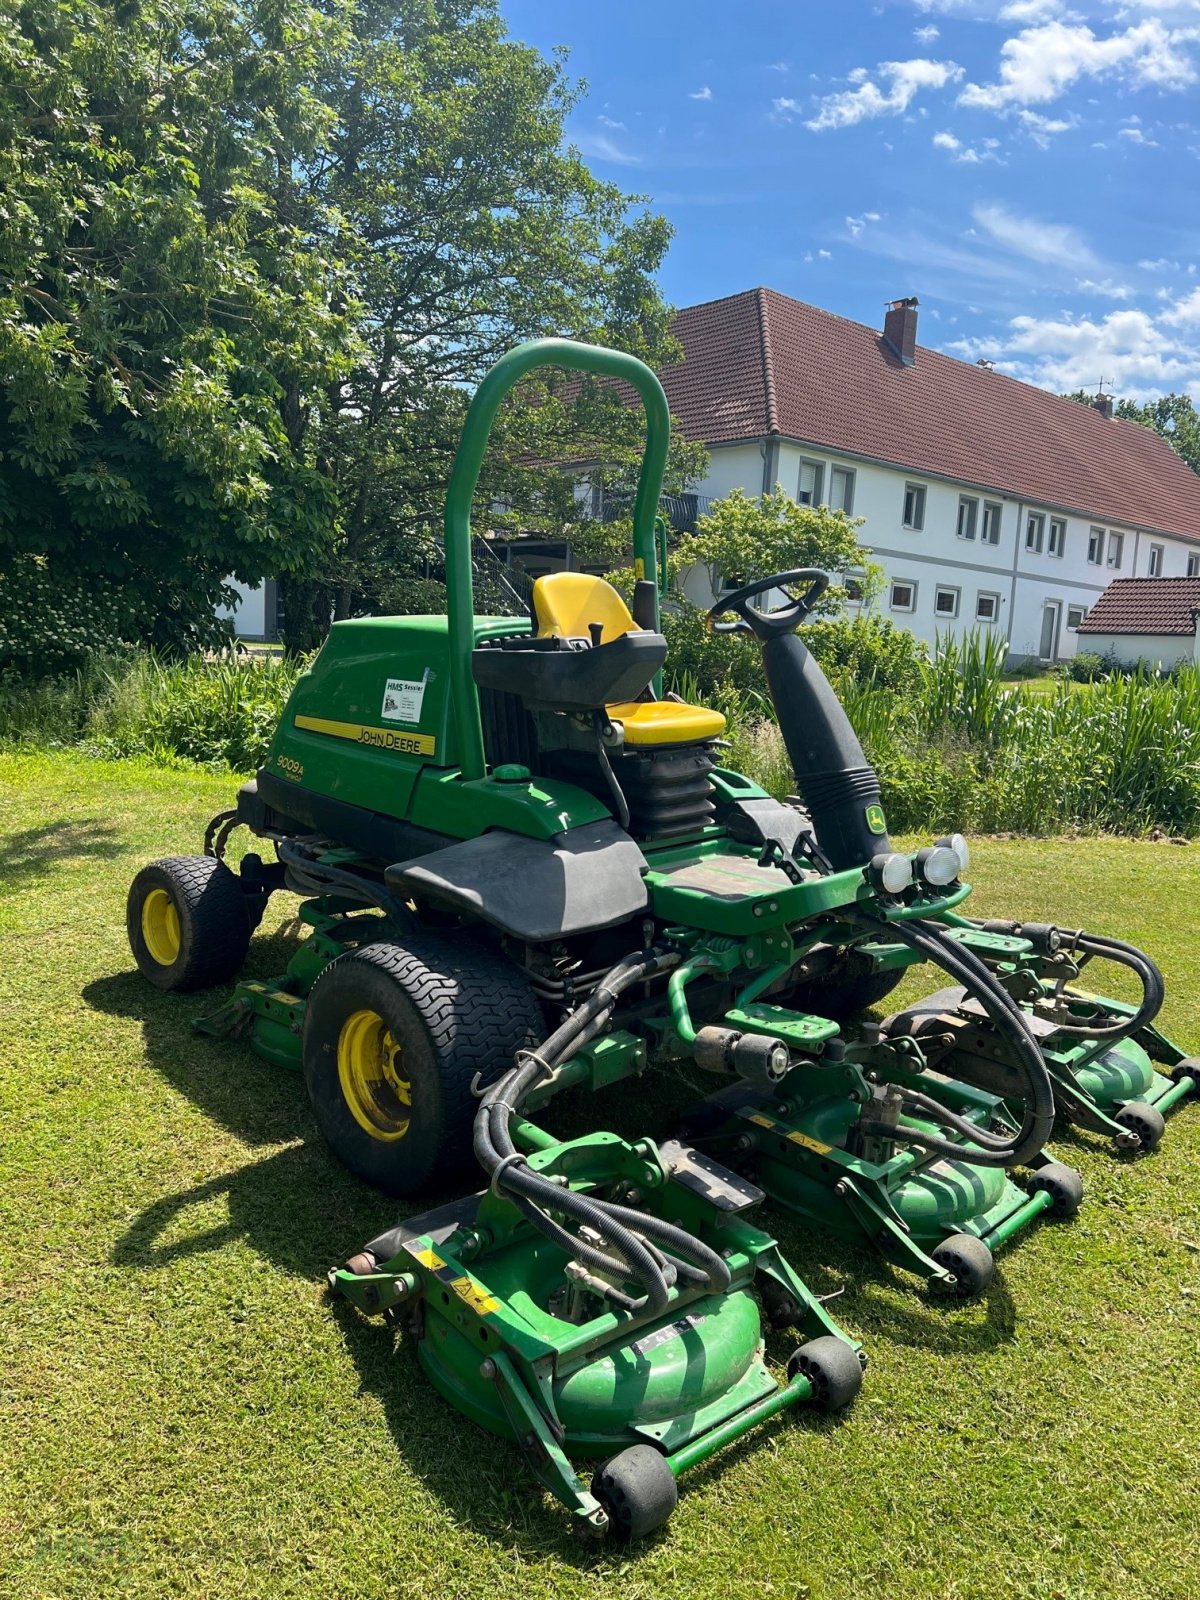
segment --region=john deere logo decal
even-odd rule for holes
[[[866,808],[865,816],[869,830],[876,834],[885,834],[887,827],[884,812],[880,804],[872,804]]]

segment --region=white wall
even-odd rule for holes
[[[1103,656],[1110,656],[1121,664],[1133,666],[1142,661],[1151,667],[1172,667],[1183,661],[1190,661],[1197,655],[1198,641],[1194,636],[1113,634],[1084,634],[1080,641],[1080,649]]]
[[[266,591],[263,585],[250,587],[230,579],[229,584],[241,598],[233,611],[225,607],[218,607],[217,614],[222,620],[232,617],[235,636],[262,640],[267,634],[265,611],[266,607]]]
[[[823,498],[829,500],[832,466],[846,466],[855,472],[852,516],[865,518],[858,537],[889,577],[883,593],[874,610],[931,643],[937,635],[995,628],[1015,657],[1040,656],[1047,604],[1057,603],[1058,620],[1052,658],[1069,659],[1077,649],[1076,633],[1067,625],[1070,607],[1090,608],[1114,577],[1148,576],[1151,543],[1163,545],[1162,576],[1184,575],[1189,555],[1200,553],[1200,546],[1112,525],[1123,537],[1120,567],[1088,563],[1090,519],[1071,515],[1058,508],[840,456],[825,449],[780,442],[775,478],[789,494],[797,496],[802,460],[819,462],[823,472]],[[763,460],[758,444],[713,448],[709,476],[696,490],[715,499],[738,487],[750,494],[761,493]],[[903,526],[905,487],[909,482],[925,488],[925,514],[920,530]],[[958,537],[958,508],[961,494],[979,501],[974,540]],[[981,540],[984,501],[1001,505],[999,544],[986,546]],[[912,612],[894,610],[890,604],[892,578],[916,584],[916,605]],[[1025,549],[1026,523],[1031,510],[1044,516],[1041,554]],[[981,593],[999,596],[997,622],[978,621],[975,608]],[[958,589],[958,616],[938,613],[935,603],[938,588]],[[1066,520],[1066,536],[1062,555],[1048,553],[1050,519]],[[698,574],[685,585],[691,599],[704,603]]]

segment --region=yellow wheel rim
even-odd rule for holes
[[[153,888],[142,903],[141,926],[144,943],[152,959],[160,966],[171,967],[179,957],[181,946],[180,920],[177,908],[168,892],[162,888]]]
[[[344,1023],[338,1038],[337,1055],[339,1081],[345,1103],[358,1125],[371,1137],[382,1142],[394,1142],[404,1137],[410,1128],[411,1082],[402,1075],[402,1048],[379,1014],[364,1008],[352,1014]]]

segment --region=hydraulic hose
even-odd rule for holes
[[[277,853],[302,891],[319,895],[340,889],[349,891],[354,897],[376,906],[394,921],[410,927],[414,920],[411,910],[387,889],[368,877],[345,868],[317,860],[298,841],[280,840],[276,844]]]
[[[948,937],[943,930],[922,920],[890,923],[859,912],[853,918],[860,925],[904,943],[955,978],[980,1003],[988,1017],[1011,1045],[1025,1088],[1025,1114],[1020,1131],[1000,1142],[996,1135],[967,1123],[931,1098],[896,1085],[896,1091],[916,1109],[952,1127],[971,1139],[973,1148],[906,1126],[900,1135],[905,1142],[944,1155],[968,1159],[977,1165],[1003,1167],[1029,1164],[1052,1134],[1055,1113],[1053,1088],[1039,1048],[1022,1011],[977,956]],[[896,1127],[880,1121],[862,1119],[862,1130],[895,1138]]]
[[[678,963],[678,954],[653,950],[623,959],[535,1051],[521,1051],[512,1070],[484,1092],[474,1125],[474,1153],[498,1190],[505,1193],[534,1226],[570,1255],[584,1271],[588,1283],[615,1304],[631,1311],[666,1309],[671,1288],[681,1280],[724,1291],[731,1281],[729,1267],[715,1251],[677,1226],[640,1210],[577,1192],[530,1169],[513,1141],[509,1121],[531,1089],[606,1028],[617,1000],[626,988]],[[638,1300],[605,1279],[636,1281],[645,1292]],[[590,1230],[596,1242],[580,1237],[556,1218],[560,1216]]]
[[[1165,1000],[1165,980],[1153,959],[1135,946],[1115,938],[1078,931],[1072,935],[1063,929],[1063,935],[1069,950],[1081,952],[1088,957],[1112,962],[1126,967],[1135,973],[1142,985],[1142,999],[1131,1016],[1110,1024],[1095,1024],[1054,1022],[1058,1032],[1072,1036],[1114,1042],[1134,1034],[1156,1018]],[[1006,932],[1020,937],[1022,924],[1015,922],[985,922],[969,918],[975,927]]]

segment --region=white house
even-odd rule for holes
[[[917,299],[892,302],[878,331],[762,288],[681,310],[673,324],[686,358],[660,375],[685,437],[702,440],[710,450],[710,474],[696,490],[715,498],[738,488],[755,495],[778,484],[804,502],[835,506],[866,520],[859,536],[888,574],[878,610],[931,642],[937,633],[994,627],[1008,641],[1013,658],[1064,659],[1076,653],[1076,632],[1113,577],[1200,576],[1200,480],[1159,435],[1113,416],[1108,396],[1091,408],[917,345]]]
[[[1200,577],[1146,578],[1118,579],[1105,590],[1079,629],[1079,648],[1132,667],[1140,662],[1152,667],[1171,668],[1183,662],[1200,661],[1200,634],[1196,628],[1200,611]]]
[[[217,607],[218,618],[232,621],[234,634],[237,638],[255,641],[274,640],[278,637],[277,600],[277,581],[269,579],[253,588],[230,578],[228,582],[239,598],[235,608]]]

